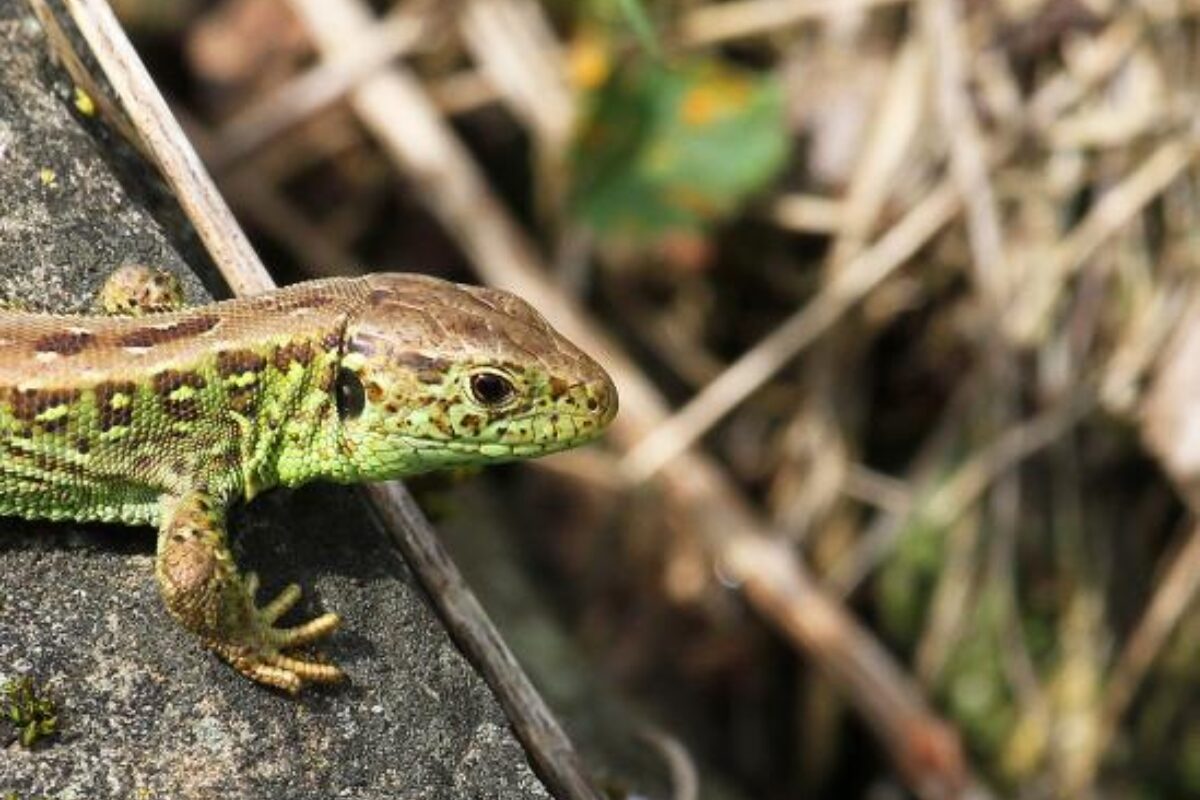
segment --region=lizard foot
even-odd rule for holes
[[[138,316],[180,310],[185,306],[182,285],[177,277],[168,271],[139,264],[126,264],[114,271],[107,279],[99,292],[98,305],[103,313],[112,316]]]
[[[260,608],[254,603],[259,583],[256,575],[252,573],[246,576],[244,587],[246,604],[245,615],[240,615],[242,622],[222,640],[210,643],[213,650],[250,679],[294,694],[306,683],[334,683],[343,680],[345,674],[335,665],[311,659],[288,656],[286,651],[311,643],[333,632],[341,620],[335,613],[327,613],[298,626],[287,628],[276,627],[275,623],[296,604],[302,593],[296,584],[289,585],[273,600]]]

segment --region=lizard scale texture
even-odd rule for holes
[[[499,290],[464,286],[416,275],[382,274],[361,278],[309,282],[265,295],[137,318],[59,316],[0,311],[0,513],[34,519],[104,520],[159,527],[156,578],[169,611],[213,650],[254,680],[295,692],[306,681],[335,681],[342,676],[335,666],[294,657],[286,652],[326,635],[339,621],[332,613],[292,629],[274,625],[300,596],[294,585],[261,608],[256,602],[257,579],[239,572],[226,544],[225,517],[228,504],[274,486],[325,480],[344,482],[382,480],[443,467],[531,457],[579,445],[597,436],[617,412],[616,390],[602,368],[557,333],[526,302]]]

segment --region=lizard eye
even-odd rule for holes
[[[338,370],[335,388],[335,395],[338,417],[343,420],[354,419],[362,413],[365,403],[365,395],[363,386],[358,374],[349,369],[343,367]]]
[[[471,376],[469,385],[473,399],[481,405],[488,407],[494,407],[502,405],[512,398],[516,391],[514,385],[506,376],[493,372],[481,372]]]

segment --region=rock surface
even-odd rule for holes
[[[409,572],[371,522],[354,490],[316,487],[262,498],[233,516],[239,561],[262,575],[265,596],[294,580],[308,591],[298,617],[336,609],[347,621],[324,650],[351,675],[351,684],[289,698],[253,685],[205,652],[168,618],[157,597],[152,575],[154,536],[151,530],[0,520],[0,681],[29,674],[46,686],[59,703],[61,735],[29,750],[0,740],[0,798],[14,792],[19,798],[271,798],[548,798],[491,692],[448,639]],[[186,271],[170,237],[115,175],[103,146],[71,108],[69,82],[47,60],[41,31],[18,0],[0,0],[0,297],[38,307],[86,309],[107,273],[125,261],[162,264],[184,275],[192,300],[204,297],[200,283]]]

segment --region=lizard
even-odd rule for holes
[[[292,487],[316,480],[350,483],[393,479],[436,469],[534,457],[579,445],[598,436],[617,412],[617,390],[604,369],[551,327],[535,309],[511,293],[413,274],[377,273],[362,277],[314,280],[255,296],[180,309],[173,299],[143,315],[90,315],[61,315],[0,309],[0,515],[46,520],[98,521],[158,527],[154,577],[168,613],[209,649],[253,681],[289,692],[344,679],[341,668],[296,650],[328,636],[341,621],[331,612],[291,628],[277,625],[302,595],[294,583],[264,605],[257,604],[258,577],[240,570],[230,550],[226,521],[229,507],[275,486]]]

